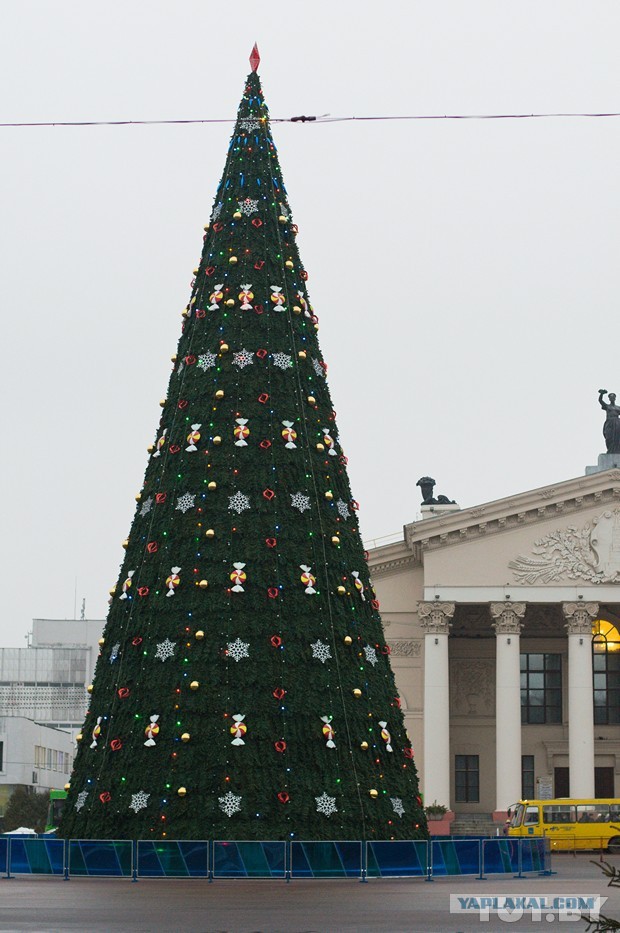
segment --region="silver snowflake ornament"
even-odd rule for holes
[[[86,799],[88,795],[88,791],[83,791],[79,793],[75,803],[75,808],[78,812],[84,807]]]
[[[110,652],[109,659],[109,663],[112,664],[118,658],[120,647],[120,642],[117,642],[112,648]]]
[[[325,371],[319,360],[315,358],[312,358],[312,365],[315,372],[317,376],[325,378]]]
[[[258,212],[259,201],[251,199],[248,197],[242,201],[238,202],[239,211],[248,216]]]
[[[391,797],[390,800],[393,809],[396,814],[400,817],[406,812],[403,805],[402,799],[397,797]]]
[[[157,649],[155,653],[155,657],[163,662],[174,655],[176,644],[167,638],[165,640],[157,644]]]
[[[153,497],[148,497],[143,503],[140,512],[140,516],[144,517],[151,510],[153,502]]]
[[[292,367],[292,357],[285,353],[281,352],[277,352],[272,354],[272,360],[274,365],[282,370],[286,370]]]
[[[249,657],[249,643],[245,643],[238,638],[233,642],[227,643],[227,652],[228,656],[233,658],[237,662],[244,658]]]
[[[338,499],[336,503],[337,510],[342,518],[346,520],[346,519],[350,517],[350,512],[347,504],[343,499]]]
[[[365,654],[366,660],[374,667],[378,661],[378,659],[375,648],[371,646],[367,645],[363,649]]]
[[[260,127],[260,122],[257,120],[247,118],[240,120],[240,129],[244,132],[250,132],[255,130]]]
[[[282,202],[280,202],[279,204],[280,210],[280,214],[287,220],[291,219],[290,218],[290,214],[288,209],[286,205]]]
[[[328,644],[322,642],[319,638],[316,643],[311,643],[312,652],[312,656],[324,663],[332,657]]]
[[[315,797],[317,811],[329,817],[334,813],[339,811],[336,805],[336,798],[329,796],[325,791],[319,796]]]
[[[236,795],[229,791],[223,796],[218,798],[220,808],[229,818],[241,810],[241,804],[242,798],[240,795]]]
[[[242,369],[249,365],[253,364],[253,358],[254,354],[249,351],[242,349],[243,350],[233,353],[233,364],[237,366]]]
[[[219,217],[223,208],[223,202],[219,201],[214,207],[212,211],[211,218],[213,220],[217,220]]]
[[[290,494],[291,498],[291,506],[298,509],[302,513],[307,510],[309,510],[311,506],[311,501],[309,497],[300,492],[294,494]]]
[[[175,509],[180,511],[184,514],[192,508],[194,507],[196,495],[193,495],[188,492],[177,498],[177,503]]]
[[[131,803],[129,804],[129,808],[133,810],[136,814],[142,809],[146,808],[150,795],[142,790],[132,795]]]
[[[215,353],[209,351],[199,355],[197,364],[197,368],[202,370],[206,372],[208,369],[212,368],[216,365],[217,357]]]
[[[248,509],[250,509],[250,501],[248,496],[239,491],[237,491],[234,495],[229,497],[229,509],[239,514]]]

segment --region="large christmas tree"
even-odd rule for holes
[[[317,336],[318,320],[310,302],[292,219],[254,58],[195,276],[165,401],[101,644],[87,717],[81,735],[60,834],[76,838],[267,839],[425,838],[427,833],[410,742],[407,738],[376,599],[368,573],[353,500]]]

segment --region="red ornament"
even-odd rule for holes
[[[275,496],[275,492],[268,488],[263,491],[263,496],[266,500],[271,501]]]
[[[215,271],[215,267],[211,266],[205,268],[205,274],[209,277],[213,275]]]
[[[272,694],[276,699],[281,700],[286,694],[286,690],[282,688],[275,688]]]
[[[342,464],[346,466],[348,463],[348,457],[344,456],[346,455],[341,455],[339,459]]]
[[[318,316],[314,314],[312,314],[310,318],[311,322],[314,324],[318,324],[319,320]]]
[[[282,639],[281,637],[277,635],[273,635],[270,640],[271,645],[276,648],[281,646],[282,644]]]
[[[261,393],[258,398],[258,401],[263,404],[265,404],[269,399],[269,395],[266,393]]]
[[[394,705],[395,705],[399,708],[401,708],[401,702],[400,697],[396,696],[395,698],[394,696]]]
[[[140,597],[144,597],[148,596],[149,592],[149,587],[145,586],[142,586],[138,588],[138,594]]]
[[[279,591],[277,587],[269,587],[268,590],[268,596],[273,599],[277,598],[278,594],[279,596]]]
[[[375,599],[371,600],[371,605],[373,609],[378,610],[380,605],[379,600]]]
[[[157,493],[155,497],[155,500],[157,504],[161,504],[165,502],[167,497],[167,495],[164,491],[163,493]]]
[[[405,757],[409,759],[413,759],[413,752],[412,748],[408,747],[407,747],[403,749],[403,753]]]
[[[283,753],[286,749],[287,745],[285,741],[281,740],[280,741],[276,741],[274,744],[275,750],[279,753]]]
[[[185,361],[186,365],[191,365],[195,364],[197,359],[195,355],[191,354],[190,354],[185,357]]]
[[[112,751],[116,751],[121,749],[122,747],[122,741],[119,739],[113,739],[110,743],[110,747]]]
[[[205,317],[207,312],[203,309],[197,309],[195,313],[195,315],[197,319],[201,319]]]
[[[173,444],[169,446],[169,452],[172,454],[177,454],[180,450],[180,449],[179,445]]]
[[[271,446],[271,441],[267,439],[265,439],[260,442],[259,447],[266,450],[270,448]]]
[[[355,500],[351,500],[351,508],[354,510],[359,510],[359,503]]]
[[[260,55],[258,50],[257,43],[255,43],[251,52],[250,58],[249,59],[251,66],[253,72],[256,72],[260,63]]]
[[[291,226],[291,230],[296,236],[298,233],[299,229],[297,224],[292,224]]]
[[[369,558],[369,553],[366,549],[363,553],[363,554],[364,559],[367,563]]]
[[[142,644],[143,638],[139,636],[133,638],[131,642],[133,646],[137,647]]]
[[[302,270],[301,273],[301,278],[305,281],[307,281],[308,277],[308,274],[306,270]]]
[[[254,307],[255,312],[259,315],[263,314],[264,310],[264,306],[260,303],[257,303]]]
[[[147,552],[153,554],[151,553],[156,553],[158,550],[158,544],[156,541],[152,541],[147,544]]]
[[[328,417],[328,420],[333,421],[335,421],[337,416],[337,414],[335,410],[332,410],[332,411]]]
[[[254,227],[259,228],[261,227],[263,223],[261,219],[259,218],[254,218],[251,222]]]
[[[117,693],[119,697],[119,698],[123,699],[129,697],[130,693],[130,691],[128,687],[122,687],[118,689]]]
[[[264,359],[267,355],[268,351],[263,348],[261,348],[256,351],[256,356],[260,358],[260,359]]]
[[[381,650],[382,654],[387,655],[391,654],[391,649],[389,645],[384,645]]]
[[[267,546],[267,547],[272,548],[276,547],[278,541],[274,538],[268,538],[264,540]]]
[[[181,411],[186,409],[188,405],[188,401],[184,399],[180,399],[178,403],[178,407]]]
[[[283,804],[285,804],[289,802],[290,798],[288,793],[286,792],[279,792],[277,796],[279,801]]]
[[[257,260],[254,265],[254,269],[259,271],[263,268],[265,264],[264,260]]]
[[[215,224],[214,222],[212,229],[216,232],[220,232],[223,228],[224,224],[220,222],[216,222]]]
[[[99,795],[99,797],[100,801],[105,804],[111,800],[111,794],[107,791],[103,792]]]

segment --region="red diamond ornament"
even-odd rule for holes
[[[260,56],[258,50],[256,42],[253,48],[249,59],[253,73],[257,71],[260,61]]]

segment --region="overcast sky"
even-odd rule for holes
[[[618,255],[620,119],[562,119],[273,124],[314,308],[321,318],[320,339],[365,539],[389,535],[416,517],[420,499],[415,480],[427,473],[464,507],[581,475],[604,448],[597,388],[620,392]],[[78,614],[83,596],[88,617],[103,617],[118,570],[159,414],[203,233],[223,166],[232,124],[70,128],[0,128],[0,231],[2,331],[2,573],[0,645],[22,645],[32,617],[73,617],[76,577]],[[615,0],[445,0],[372,3],[353,0],[193,2],[1,0],[0,10],[1,121],[231,118],[235,116],[255,39],[262,55],[260,74],[272,117],[620,111],[620,4]]]

